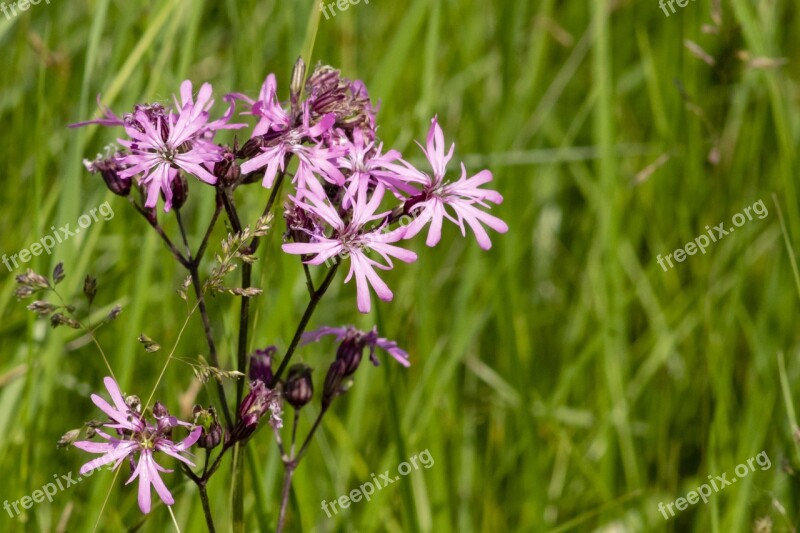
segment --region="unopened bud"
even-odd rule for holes
[[[300,409],[312,400],[313,392],[312,369],[306,365],[300,364],[296,364],[289,368],[284,387],[284,396],[287,402],[292,405],[295,409]]]
[[[250,381],[260,381],[265,384],[270,384],[273,379],[272,364],[272,359],[277,351],[276,346],[269,346],[262,350],[256,350],[251,356],[250,360],[249,377]]]
[[[346,338],[340,345],[337,350],[336,359],[344,362],[344,376],[347,377],[353,374],[357,369],[362,359],[364,344],[357,338]]]
[[[125,197],[129,194],[131,187],[131,178],[121,178],[118,173],[124,168],[118,161],[121,154],[118,153],[113,156],[105,159],[97,159],[93,161],[84,160],[84,166],[91,174],[100,173],[106,185],[114,194]]]
[[[231,187],[237,183],[241,173],[239,166],[236,161],[236,157],[233,151],[226,147],[221,160],[214,165],[214,176],[218,178],[219,184],[225,187]]]
[[[305,77],[306,67],[303,58],[299,56],[293,68],[290,89],[291,102],[293,110],[296,110]]]
[[[195,405],[193,409],[194,420],[194,424],[202,428],[201,435],[197,442],[198,446],[205,449],[212,449],[219,445],[222,439],[223,431],[221,426],[218,421],[215,409],[212,407],[205,409],[199,405]]]
[[[180,209],[185,203],[188,198],[189,192],[189,187],[187,179],[183,173],[184,172],[178,172],[171,182],[170,187],[172,194],[172,200],[171,204],[173,209]]]
[[[345,376],[345,371],[346,365],[344,361],[337,359],[330,366],[326,376],[323,388],[322,401],[322,408],[325,409],[329,406],[335,397],[340,391],[342,382]]]

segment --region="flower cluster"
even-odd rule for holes
[[[454,153],[454,144],[448,150],[438,120],[433,117],[423,151],[431,168],[415,168],[396,150],[386,150],[377,135],[376,110],[363,83],[345,79],[333,68],[319,65],[303,85],[305,68],[300,60],[293,75],[288,102],[279,100],[276,77],[269,73],[256,100],[238,92],[222,98],[229,106],[221,117],[212,121],[209,114],[213,104],[211,85],[204,84],[194,99],[191,81],[184,81],[172,109],[159,104],[137,105],[133,112],[119,117],[104,107],[103,118],[80,123],[123,127],[127,137],[118,140],[123,149],[105,160],[85,161],[88,170],[101,173],[106,184],[117,194],[127,195],[133,179],[144,197],[144,208],[153,209],[162,195],[165,211],[181,207],[188,193],[186,176],[227,191],[258,181],[266,189],[280,186],[285,176],[290,175],[293,188],[284,209],[288,239],[282,251],[300,256],[309,265],[350,261],[346,282],[355,279],[358,310],[365,314],[371,310],[371,288],[380,300],[391,301],[394,294],[377,272],[394,268],[394,261],[415,262],[417,255],[400,244],[427,229],[426,245],[434,246],[440,241],[444,219],[456,224],[464,236],[468,225],[483,249],[492,247],[486,227],[503,234],[508,229],[504,222],[488,212],[492,205],[503,202],[500,193],[481,187],[492,180],[491,172],[484,169],[471,177],[462,163],[460,177],[449,177],[446,169]],[[240,147],[235,141],[232,148],[213,142],[218,130],[243,128],[247,125],[231,123],[237,102],[246,108],[240,113],[255,120],[249,139]]]
[[[139,479],[139,506],[144,514],[151,511],[151,488],[168,507],[175,503],[160,474],[169,471],[155,460],[160,453],[178,460],[184,475],[198,486],[208,530],[215,530],[206,487],[228,451],[241,449],[262,427],[269,426],[278,446],[285,471],[277,531],[284,527],[292,478],[326,412],[349,388],[366,352],[376,366],[378,347],[404,367],[410,366],[410,356],[393,341],[380,337],[376,329],[364,331],[351,327],[326,327],[304,334],[312,314],[343,263],[350,265],[344,283],[354,280],[358,311],[371,312],[373,292],[382,301],[392,301],[394,294],[378,272],[394,269],[394,261],[412,263],[418,256],[403,243],[425,232],[428,247],[440,243],[445,219],[456,225],[464,236],[469,228],[483,250],[492,246],[488,230],[505,233],[508,226],[489,211],[504,199],[498,192],[482,187],[493,180],[487,169],[470,176],[462,162],[460,176],[447,174],[456,147],[446,145],[442,129],[434,116],[422,151],[427,161],[423,169],[413,165],[396,150],[385,147],[378,135],[377,111],[363,82],[347,80],[334,68],[319,65],[307,78],[302,59],[295,66],[286,100],[280,100],[276,75],[268,74],[256,98],[240,93],[225,94],[226,110],[213,116],[212,86],[205,82],[195,95],[191,81],[184,81],[172,103],[139,104],[121,117],[101,105],[102,118],[73,124],[122,128],[124,135],[105,155],[84,163],[89,172],[100,175],[108,189],[118,196],[127,197],[189,274],[177,292],[186,301],[191,286],[203,324],[209,359],[189,364],[200,382],[215,381],[218,404],[193,406],[191,423],[179,421],[159,402],[149,409],[134,396],[123,396],[114,378],[104,378],[112,403],[94,394],[92,400],[111,420],[87,423],[86,440],[77,440],[82,430],[71,430],[60,442],[100,456],[81,467],[82,475],[107,463],[117,468],[127,459],[133,471],[128,483]],[[247,356],[250,321],[250,300],[263,292],[252,284],[252,264],[281,207],[285,229],[282,251],[302,261],[310,301],[286,350],[277,362],[278,348],[273,345]],[[236,370],[223,368],[206,305],[205,292],[226,292],[241,297]],[[296,350],[331,335],[339,343],[316,390],[320,408],[303,441],[297,441],[300,410],[315,399],[314,370],[304,363],[289,364]],[[191,192],[205,187],[215,195],[214,211],[199,247],[193,248],[181,214]],[[51,316],[51,323],[94,332],[77,318],[75,306],[38,300],[28,307],[40,316]],[[262,193],[267,203],[254,226],[243,225],[236,204],[236,192],[241,186]],[[18,278],[17,296],[23,298],[52,290],[64,276],[62,265],[57,266],[51,280],[32,271]],[[232,232],[225,239],[205,282],[203,256],[223,209]],[[174,211],[183,247],[176,246],[159,219],[159,197],[165,212]],[[215,140],[220,131],[250,128],[245,140],[222,144]],[[195,471],[187,451],[194,445],[203,450],[202,472]],[[243,382],[236,383],[235,403],[229,401],[224,381],[250,378],[247,393]],[[90,307],[98,286],[88,275],[83,288]],[[328,266],[324,279],[317,287],[309,265]],[[227,275],[241,267],[241,286],[229,287]],[[156,352],[161,346],[144,334],[139,338],[147,351]],[[290,430],[283,429],[285,406],[291,406]],[[189,433],[181,442],[172,438],[176,432]],[[164,362],[161,377],[172,359],[174,350]],[[106,319],[111,321],[120,313],[117,307]],[[242,455],[233,453],[234,471]],[[114,371],[101,351],[110,374]]]

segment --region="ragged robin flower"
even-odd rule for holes
[[[78,441],[72,445],[84,451],[103,455],[84,464],[80,470],[81,476],[108,463],[114,463],[113,468],[117,468],[126,459],[131,459],[135,465],[134,471],[126,485],[139,478],[138,501],[141,512],[147,514],[151,509],[151,485],[165,505],[172,506],[175,500],[161,478],[160,473],[173,472],[156,463],[154,455],[159,452],[177,459],[190,466],[195,465],[183,455],[197,441],[201,434],[201,427],[192,428],[185,439],[176,443],[171,438],[172,429],[180,426],[190,428],[191,424],[180,421],[170,415],[160,403],[152,410],[157,420],[155,424],[148,422],[142,414],[135,407],[139,401],[126,401],[120,391],[118,384],[110,377],[105,377],[104,383],[114,405],[94,393],[91,398],[95,405],[111,418],[111,422],[103,426],[117,431],[114,437],[97,427],[94,432],[107,442]]]

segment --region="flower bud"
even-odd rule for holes
[[[348,377],[356,371],[362,359],[364,344],[359,334],[349,335],[342,341],[337,350],[336,359],[344,362],[344,377]]]
[[[296,364],[289,368],[284,387],[284,396],[287,402],[292,405],[295,409],[300,409],[312,400],[313,392],[312,369],[306,365],[300,364]]]
[[[160,402],[156,402],[153,408],[153,416],[157,419],[166,418],[164,417],[169,417],[169,413],[166,407]]]
[[[108,158],[104,159],[99,158],[93,161],[86,160],[82,161],[86,169],[93,174],[100,173],[108,189],[117,195],[125,197],[129,195],[131,187],[131,178],[120,178],[119,173],[124,167],[118,162],[122,154],[118,153]]]
[[[306,71],[306,66],[302,57],[299,56],[293,68],[290,89],[290,95],[292,107],[296,112],[299,97],[302,90]]]
[[[198,447],[210,450],[219,445],[222,439],[223,434],[223,430],[218,421],[215,409],[212,407],[205,409],[198,405],[194,405],[193,412],[194,417],[193,421],[195,425],[202,428],[201,435],[197,442]]]
[[[171,207],[175,209],[180,209],[185,203],[188,198],[189,192],[189,187],[187,179],[183,173],[184,172],[178,172],[176,176],[172,180],[170,184],[172,195]]]
[[[339,394],[341,387],[341,383],[345,376],[345,369],[346,365],[344,361],[337,359],[330,366],[326,376],[323,388],[322,401],[322,408],[325,409],[331,404],[335,396]]]
[[[157,420],[157,428],[159,432],[168,436],[171,437],[171,432],[173,428],[178,426],[178,421],[176,417],[170,415],[166,407],[160,402],[156,402],[152,410],[154,418]]]
[[[214,176],[218,178],[218,183],[224,187],[230,187],[237,184],[240,174],[240,168],[236,161],[236,157],[233,151],[229,147],[224,147],[224,152],[220,161],[215,163],[213,172]]]
[[[251,355],[250,362],[249,377],[250,381],[260,381],[265,384],[269,384],[273,380],[272,363],[272,359],[277,351],[276,346],[269,346],[262,350],[257,350]]]

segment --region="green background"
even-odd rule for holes
[[[319,20],[313,57],[366,82],[373,98],[381,100],[379,136],[415,163],[424,162],[413,140],[423,140],[433,114],[471,172],[490,167],[505,202],[493,211],[511,227],[487,253],[449,224],[438,248],[414,244],[420,260],[385,274],[396,301],[379,304],[371,316],[357,317],[354,287],[338,278],[311,323],[375,325],[412,353],[409,370],[391,362],[359,368],[353,389],[337,402],[296,476],[289,530],[326,531],[750,531],[758,518],[771,517],[774,531],[788,531],[799,519],[794,403],[798,390],[798,287],[790,258],[800,245],[800,208],[796,191],[799,86],[797,2],[725,0],[717,26],[711,2],[692,2],[666,17],[655,1],[575,1],[372,0]],[[65,125],[96,114],[95,94],[120,113],[139,102],[168,101],[184,79],[213,83],[220,112],[222,94],[236,90],[255,96],[267,72],[275,72],[285,99],[291,66],[306,44],[311,3],[306,1],[50,1],[0,21],[0,253],[13,254],[108,199],[115,214],[27,265],[44,273],[63,260],[68,275],[61,292],[78,295],[85,273],[99,277],[98,317],[118,303],[124,314],[98,334],[125,392],[148,396],[168,351],[146,353],[136,339],[143,332],[170,348],[188,311],[175,292],[184,276],[161,243],[123,198],[114,197],[80,165],[122,132],[96,127],[70,131]],[[105,367],[86,336],[39,321],[12,296],[15,273],[0,270],[0,500],[19,500],[61,473],[76,472],[88,454],[54,446],[60,435],[98,414],[87,395],[101,391]],[[0,510],[0,531],[91,531],[107,496],[98,531],[166,531],[171,527],[168,512],[159,504],[143,524],[125,466],[116,483],[103,471],[13,519]],[[295,258],[280,253],[281,224],[260,251],[254,280],[266,292],[254,301],[253,349],[271,344],[286,348],[305,303],[303,276]],[[245,507],[248,531],[275,524],[281,469],[275,445],[264,431],[249,447]],[[329,520],[320,506],[427,448],[435,462]],[[655,261],[761,199],[770,212],[665,273]],[[656,509],[753,457],[764,450],[772,463],[666,522]],[[213,298],[211,316],[224,365],[234,364],[239,300],[224,295]],[[205,530],[195,487],[177,473],[165,475],[176,497],[175,514],[183,531]],[[175,412],[186,409],[193,378],[188,365],[172,363],[156,395]],[[201,238],[214,195],[194,182],[185,214],[195,243]],[[228,463],[209,485],[218,531],[228,531],[230,476]],[[300,350],[298,358],[314,367],[317,387],[334,352],[329,342]],[[206,353],[200,321],[194,317],[175,354],[185,357]],[[269,193],[255,186],[240,194],[246,221],[254,220]],[[685,45],[692,41],[714,59],[711,66]],[[302,417],[301,433],[319,407],[316,402]],[[220,224],[211,241],[215,252],[225,232]],[[213,389],[200,388],[199,401],[213,401]],[[164,217],[167,230],[177,235],[174,217]],[[775,199],[781,205],[786,228],[783,233]]]

